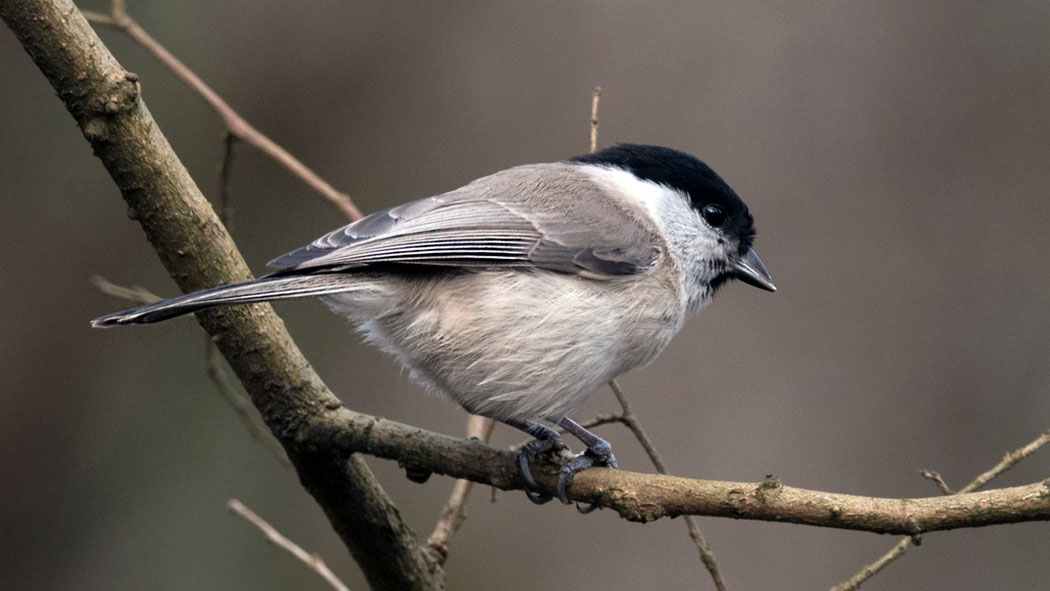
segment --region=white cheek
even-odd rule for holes
[[[598,183],[622,197],[627,204],[641,208],[656,222],[658,230],[669,247],[670,253],[678,268],[681,284],[683,302],[689,308],[695,310],[707,303],[706,287],[717,273],[712,270],[712,261],[722,261],[727,257],[728,247],[717,231],[710,228],[690,204],[686,196],[677,191],[651,181],[643,180],[624,170],[597,166],[587,166],[587,171]]]

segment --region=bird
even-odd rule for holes
[[[623,373],[652,362],[691,316],[705,307],[724,284],[734,279],[773,293],[777,289],[753,246],[755,228],[749,209],[733,189],[703,161],[687,153],[662,146],[623,143],[561,161],[513,167],[485,176],[454,190],[382,210],[333,231],[268,263],[273,272],[247,282],[219,286],[99,317],[90,323],[95,327],[153,323],[212,307],[319,295],[335,313],[348,317],[366,339],[397,358],[422,387],[458,404],[468,412],[502,422],[535,438],[519,448],[518,461],[530,501],[548,502],[530,468],[539,456],[567,449],[554,425],[577,437],[586,447],[560,469],[555,495],[564,503],[576,474],[594,466],[619,467],[609,443],[569,417],[594,390]]]

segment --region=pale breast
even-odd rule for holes
[[[425,280],[411,290],[414,295],[396,307],[396,312],[362,322],[362,329],[385,349],[393,353],[412,371],[414,379],[475,413],[499,419],[557,420],[573,410],[591,392],[615,376],[655,358],[681,326],[683,313],[677,297],[653,292],[651,276],[642,290],[639,276],[600,281],[541,271],[487,270]]]

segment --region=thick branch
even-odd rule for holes
[[[140,97],[137,77],[124,71],[70,0],[5,0],[0,3],[0,14],[60,96],[126,199],[131,217],[139,221],[162,261],[181,289],[188,291],[250,278],[250,273],[230,237],[160,131]],[[306,453],[296,445],[312,422],[340,403],[311,368],[269,306],[248,306],[199,314],[199,319],[237,374],[269,427],[285,447],[307,489],[314,495],[375,588],[430,589],[442,587],[443,574],[413,534],[360,458],[326,452]]]
[[[594,468],[578,474],[568,494],[569,499],[612,509],[628,520],[642,522],[683,515],[703,515],[791,523],[883,533],[914,535],[926,532],[1027,521],[1050,520],[1050,480],[984,492],[913,499],[876,498],[800,489],[783,485],[773,476],[760,483],[722,482]],[[417,471],[428,471],[490,485],[503,489],[524,489],[515,452],[495,449],[475,440],[464,440],[430,432],[392,421],[341,409],[330,414],[327,420],[312,423],[323,430],[310,434],[305,446],[321,446],[346,453],[359,452],[394,460]],[[543,488],[540,493],[553,494],[558,475],[557,466],[534,466],[533,473]]]

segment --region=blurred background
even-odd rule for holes
[[[750,205],[758,226],[757,248],[780,290],[774,295],[735,283],[687,327],[656,362],[621,379],[674,474],[700,478],[756,482],[772,472],[790,486],[893,498],[938,494],[916,471],[933,468],[957,488],[1050,426],[1050,161],[1050,4],[1043,2],[665,2],[421,3],[130,0],[129,13],[253,123],[369,211],[451,189],[477,177],[516,164],[557,160],[587,151],[591,90],[602,85],[600,143],[653,142],[696,153],[714,167]],[[10,589],[328,589],[324,583],[223,506],[236,496],[334,569],[353,589],[365,588],[363,577],[298,479],[252,440],[204,374],[204,334],[191,318],[132,330],[90,331],[87,320],[128,305],[93,288],[91,275],[173,296],[177,292],[67,111],[8,30],[0,31],[0,174],[4,336],[0,342],[0,583]],[[568,506],[533,506],[523,496],[478,489],[447,565],[449,589],[712,589],[680,519],[637,526],[607,511],[583,516]],[[898,538],[791,525],[708,518],[700,520],[731,589],[822,589],[847,578],[888,549]],[[462,434],[467,415],[413,386],[394,361],[366,346],[316,301],[280,303],[277,309],[322,377],[351,408],[445,433]],[[1050,525],[1030,523],[932,534],[864,589],[1045,589],[1050,581]],[[261,154],[241,145],[233,168],[234,235],[253,268],[345,222],[332,207]],[[127,69],[139,73],[145,102],[206,194],[216,197],[224,127],[205,103],[120,33],[102,29],[101,37]],[[445,477],[414,485],[392,463],[369,460],[417,533],[427,536],[453,484]],[[603,427],[625,469],[649,471],[649,463],[625,428]],[[1027,483],[1050,476],[1050,452],[1044,450],[993,483],[996,487]],[[577,418],[615,410],[614,398],[598,391]],[[499,426],[494,443],[509,446],[522,436]],[[108,2],[84,1],[80,8],[107,11]]]

